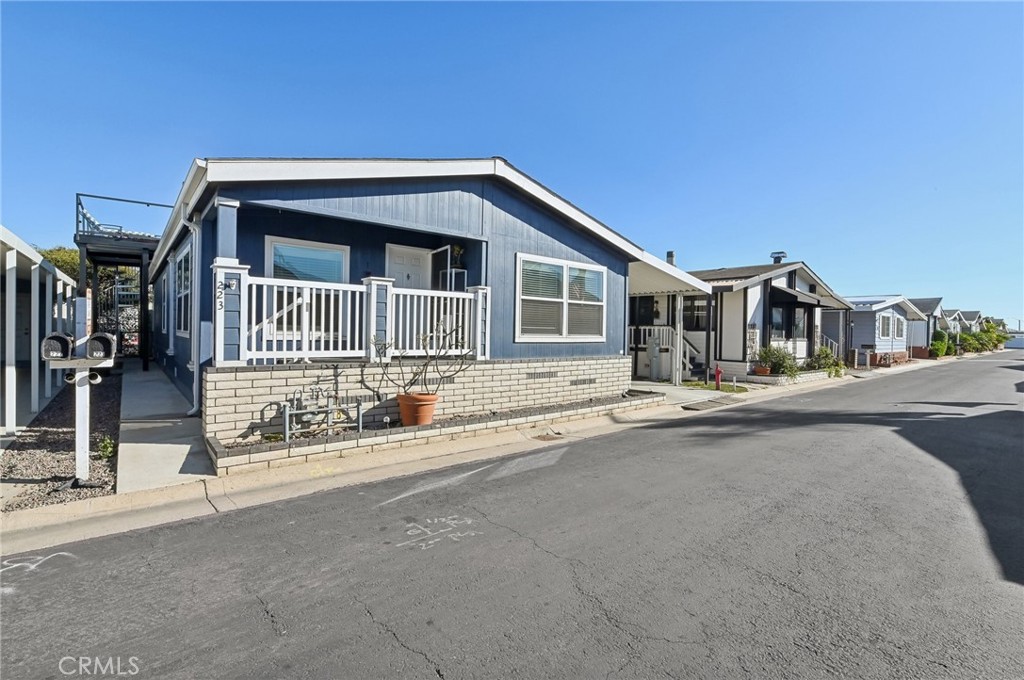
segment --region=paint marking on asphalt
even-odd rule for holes
[[[558,462],[563,454],[567,451],[568,447],[561,448],[530,455],[515,459],[504,464],[490,475],[486,481],[490,481],[517,474],[554,465]]]
[[[61,556],[65,556],[75,558],[73,554],[66,552],[58,552],[45,556],[35,556],[16,558],[5,560],[0,564],[0,573],[17,568],[22,568],[28,571],[33,571],[42,564],[54,557]]]
[[[472,518],[461,517],[457,514],[448,517],[427,519],[421,523],[415,521],[407,523],[405,534],[414,538],[398,544],[394,547],[416,546],[422,550],[430,549],[438,543],[447,539],[459,543],[462,539],[482,534],[482,532],[468,529],[473,522]],[[461,531],[455,531],[461,528],[466,528]]]
[[[493,463],[477,469],[451,477],[436,481],[420,484],[400,495],[378,504],[376,507],[380,507],[413,495],[446,487],[455,486],[462,483],[467,478],[483,470],[493,467]]]

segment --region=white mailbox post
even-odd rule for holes
[[[43,340],[41,355],[54,368],[69,370],[64,379],[71,383],[75,390],[75,477],[63,484],[58,490],[88,486],[89,468],[90,385],[100,382],[100,377],[93,369],[113,367],[116,341],[111,335],[99,333],[88,336],[86,322],[88,317],[87,300],[83,296],[76,299],[75,321],[76,335],[72,337],[52,333]]]

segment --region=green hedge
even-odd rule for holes
[[[943,329],[937,329],[933,334],[930,349],[930,355],[934,357],[941,357],[945,355],[947,351],[948,339],[948,335]]]

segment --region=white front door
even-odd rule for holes
[[[386,244],[386,276],[395,279],[394,286],[398,288],[431,289],[430,272],[430,250]]]

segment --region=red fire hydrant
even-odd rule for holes
[[[719,364],[716,363],[715,376],[715,380],[716,390],[721,391],[721,383],[723,372]]]

